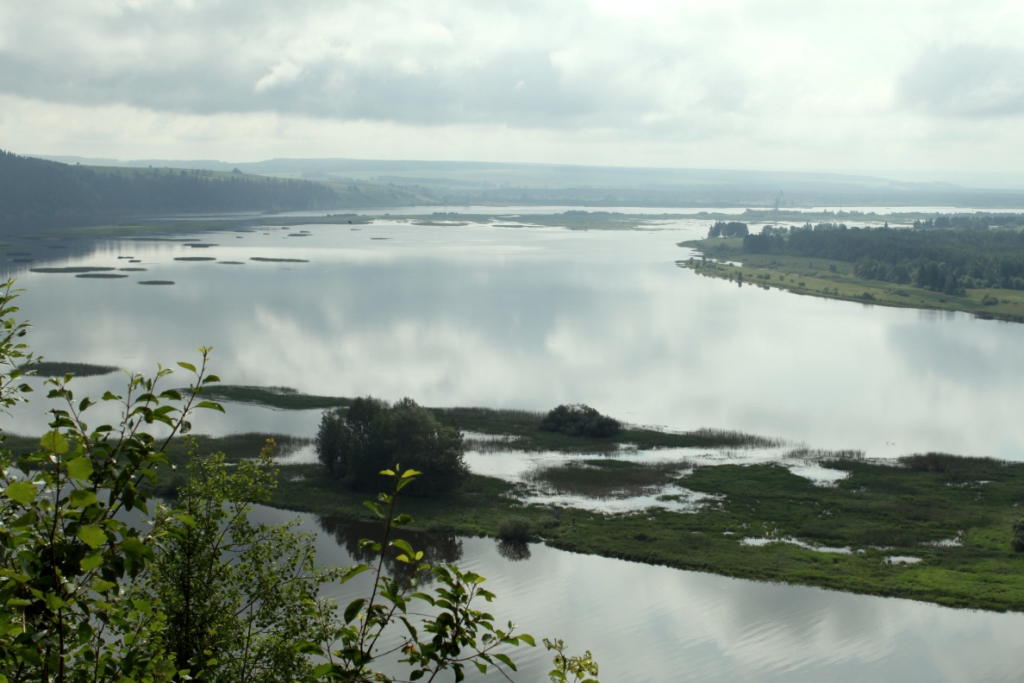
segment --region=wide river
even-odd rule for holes
[[[701,277],[674,264],[692,254],[675,243],[707,234],[707,221],[678,219],[635,231],[585,231],[501,225],[425,226],[382,215],[374,225],[300,226],[199,235],[203,248],[179,241],[107,240],[92,242],[9,241],[7,270],[19,277],[21,315],[32,320],[31,347],[51,360],[93,362],[146,371],[196,357],[196,346],[214,345],[214,370],[226,383],[287,386],[310,393],[397,399],[407,395],[428,406],[483,406],[546,410],[560,403],[583,402],[628,422],[681,430],[708,427],[742,430],[821,448],[853,448],[881,458],[931,450],[1024,460],[1018,396],[1024,361],[1024,326],[975,319],[967,315],[887,308],[804,297]],[[535,636],[563,636],[574,650],[592,649],[607,681],[1011,681],[1024,672],[1024,616],[955,611],[918,603],[743,581],[570,554],[534,545],[528,561],[509,561],[487,539],[462,539],[459,562],[487,576],[500,598],[493,612],[516,621]],[[198,415],[197,431],[216,434],[257,430],[312,436],[320,415],[231,405],[226,416]],[[61,266],[139,268],[118,279],[77,278],[74,274],[32,273],[29,268]],[[41,396],[2,425],[11,432],[39,433],[46,427]],[[542,680],[547,657],[536,652],[522,655],[528,670],[521,680]],[[321,560],[346,563],[346,551],[321,531]],[[117,387],[115,376],[77,380],[80,395]],[[262,509],[261,516],[284,519],[295,515]],[[137,284],[149,280],[174,281],[171,286]],[[303,524],[316,531],[321,524],[307,516]]]

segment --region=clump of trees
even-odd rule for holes
[[[357,490],[375,490],[380,484],[379,472],[395,463],[420,471],[417,495],[449,495],[457,490],[469,474],[464,459],[463,437],[458,429],[440,424],[429,410],[420,406],[410,398],[405,398],[392,405],[372,397],[356,398],[349,407],[326,411],[322,416],[315,443],[318,458],[332,477]]]
[[[870,229],[850,228],[843,224],[820,224],[814,226],[792,227],[787,232],[775,228],[744,237],[743,250],[748,253],[775,254],[840,261],[854,264],[854,274],[862,278],[902,284],[912,284],[922,288],[951,295],[964,295],[967,289],[995,287],[1024,290],[1024,233],[1016,230],[982,230],[966,229],[920,230],[877,228]]]
[[[162,367],[154,378],[131,374],[123,397],[108,391],[102,399],[122,406],[121,423],[90,428],[83,419],[95,401],[73,397],[70,375],[47,380],[50,398],[60,402],[37,451],[16,455],[0,447],[0,680],[4,683],[100,683],[200,681],[206,683],[307,683],[435,680],[444,671],[463,681],[466,669],[515,671],[509,652],[520,645],[535,646],[534,639],[510,624],[504,628],[475,604],[496,597],[482,586],[485,578],[452,564],[426,565],[424,555],[394,533],[414,520],[395,509],[399,493],[420,476],[414,469],[385,468],[380,472],[391,484],[370,506],[385,528],[382,541],[360,541],[373,560],[348,567],[321,568],[315,561],[313,538],[286,525],[251,524],[247,518],[253,504],[267,501],[277,481],[269,444],[259,457],[228,469],[222,455],[192,458],[187,481],[173,507],[151,499],[158,469],[171,466],[166,450],[172,437],[190,431],[189,417],[197,408],[223,410],[218,404],[201,399],[203,388],[219,378],[207,372],[208,349],[201,349],[202,364],[178,363],[195,377],[185,392],[158,386],[173,370]],[[11,280],[0,291],[0,409],[10,409],[30,389],[21,378],[35,360],[20,340],[28,326],[13,320]],[[558,640],[544,643],[555,654],[551,680],[583,682],[598,674],[590,654],[569,658]],[[344,583],[364,573],[374,578],[366,594],[341,607],[323,596],[325,583]],[[434,592],[418,591],[415,580],[399,580],[385,572],[387,558],[429,573],[439,586]],[[382,656],[390,658],[389,671],[403,670],[398,680],[380,669]],[[146,429],[155,422],[168,428],[159,441]],[[426,609],[409,609],[415,600],[427,603]]]
[[[727,222],[717,221],[709,230],[708,238],[744,237],[749,234],[749,229],[746,223],[733,221]]]
[[[619,422],[613,418],[603,415],[593,408],[583,404],[561,405],[551,410],[542,420],[539,427],[543,430],[581,437],[604,438],[615,436],[620,432],[621,426]]]

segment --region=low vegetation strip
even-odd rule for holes
[[[340,397],[332,397],[303,394],[294,389],[286,387],[267,387],[232,385],[211,385],[204,388],[203,396],[222,401],[262,405],[273,408],[289,410],[302,410],[346,407],[351,403],[351,399]]]
[[[992,288],[964,290],[961,294],[952,295],[911,285],[901,285],[858,277],[852,264],[816,258],[744,253],[726,244],[707,244],[717,242],[740,242],[723,239],[681,243],[686,246],[700,250],[707,258],[692,258],[675,262],[680,267],[690,269],[699,275],[727,280],[739,285],[782,290],[792,293],[866,304],[966,312],[984,319],[996,319],[1014,322],[1024,322],[1024,292],[1019,290]]]
[[[451,497],[406,500],[407,509],[424,528],[496,536],[510,517],[529,521],[530,537],[567,550],[744,578],[818,586],[851,592],[917,599],[954,607],[1024,611],[1024,553],[1014,551],[1014,524],[1024,503],[1024,464],[931,455],[884,464],[842,457],[820,463],[850,474],[833,486],[820,486],[776,464],[707,466],[673,474],[670,469],[606,460],[587,466],[557,467],[537,475],[562,489],[610,496],[626,478],[636,486],[669,478],[689,490],[712,495],[711,502],[689,513],[652,508],[636,514],[608,514],[523,504],[524,485],[474,475]],[[342,489],[318,465],[283,466],[280,484],[271,504],[284,508],[362,519],[365,512],[360,494]]]
[[[45,377],[54,377],[63,376],[70,373],[80,377],[99,376],[116,372],[120,369],[115,366],[100,365],[84,363],[52,361],[41,361],[32,365],[30,369],[38,376]]]

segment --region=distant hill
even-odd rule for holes
[[[914,207],[958,207],[964,209],[1024,208],[1024,176],[1015,174],[953,173],[903,173],[901,179],[877,174],[674,168],[652,168],[526,163],[342,159],[273,159],[256,162],[138,160],[125,162],[67,157],[50,157],[60,161],[107,164],[128,167],[160,166],[227,171],[237,168],[249,174],[309,180],[386,185],[436,197],[436,202],[449,205],[527,205],[689,207]]]
[[[239,171],[229,172],[159,168],[92,167],[66,164],[18,155],[0,150],[0,231],[7,232],[95,225],[147,217],[193,214],[349,209],[423,204],[431,199],[404,189],[363,184],[328,183],[247,175]]]

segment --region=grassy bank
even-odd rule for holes
[[[670,481],[713,498],[694,514],[653,509],[641,513],[613,515],[566,509],[557,514],[548,507],[525,505],[515,497],[524,486],[476,475],[455,497],[443,500],[406,497],[400,507],[414,516],[420,528],[494,536],[503,520],[515,515],[530,520],[532,535],[557,548],[736,577],[817,586],[852,592],[917,599],[950,606],[997,610],[1024,610],[1024,555],[1010,550],[1011,526],[1024,499],[1024,465],[944,456],[906,460],[889,465],[842,458],[823,464],[849,474],[834,487],[821,487],[779,465],[726,465],[697,468],[681,478],[669,467],[653,467],[612,460],[599,461],[598,466],[542,470],[535,475],[558,488],[601,495],[621,487],[623,481],[642,485]],[[317,466],[282,467],[280,486],[273,499],[274,506],[354,519],[365,518],[362,502],[368,494],[341,490]],[[902,557],[919,558],[915,565],[887,559]],[[756,539],[765,545],[744,545],[743,538]]]
[[[1024,323],[1024,291],[998,288],[970,289],[962,296],[950,295],[917,287],[861,278],[854,275],[853,264],[816,258],[744,253],[740,238],[699,240],[680,244],[699,251],[710,260],[695,258],[677,261],[678,266],[690,269],[700,275],[728,280],[744,285],[780,289],[798,294],[863,303],[891,306],[956,311],[970,313],[982,318]]]

